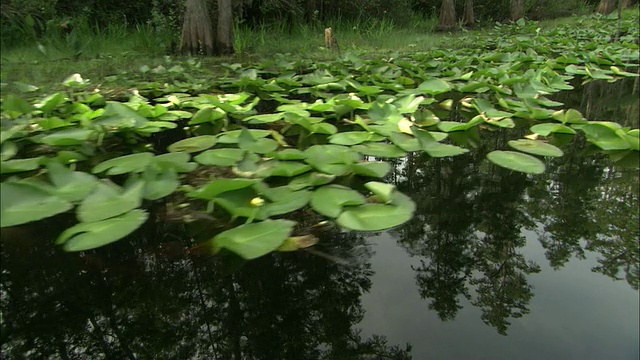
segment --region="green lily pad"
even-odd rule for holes
[[[57,238],[56,244],[62,244],[64,250],[69,252],[89,250],[109,244],[121,239],[128,235],[137,229],[147,220],[148,216],[147,212],[137,209],[128,212],[120,216],[101,221],[85,223],[81,223],[66,230]]]
[[[73,207],[71,203],[61,198],[36,187],[26,184],[4,182],[0,184],[0,205],[0,227],[7,227],[32,222],[56,215],[67,211]]]
[[[20,172],[35,170],[39,168],[43,157],[35,157],[37,158],[18,159],[14,159],[0,162],[0,173],[4,174]]]
[[[355,190],[343,186],[335,185],[327,185],[316,190],[311,197],[310,204],[315,211],[323,215],[334,218],[338,217],[342,211],[344,206],[351,206],[360,205],[365,203],[365,197]]]
[[[106,171],[106,175],[116,175],[143,171],[151,162],[154,155],[148,152],[138,153],[119,157],[107,160],[95,166],[91,172],[95,174]]]
[[[571,134],[576,134],[575,130],[567,126],[561,124],[551,123],[544,123],[542,124],[538,124],[531,127],[530,131],[546,137],[552,133]]]
[[[431,95],[435,95],[447,92],[451,90],[451,85],[446,81],[439,79],[435,78],[431,79],[425,81],[418,86],[418,90]]]
[[[391,167],[390,163],[379,161],[371,161],[367,162],[363,162],[352,164],[350,168],[353,173],[364,176],[372,177],[376,177],[380,178],[384,176],[390,171]]]
[[[308,164],[298,162],[290,161],[278,161],[273,163],[274,165],[271,171],[271,176],[278,176],[291,177],[299,175],[308,171],[312,169]]]
[[[194,160],[200,164],[204,165],[223,166],[230,166],[234,165],[243,159],[245,151],[240,149],[230,148],[225,149],[220,149],[208,150],[194,157]]]
[[[117,216],[134,209],[140,206],[142,202],[144,183],[143,181],[136,181],[131,187],[123,191],[117,185],[108,183],[100,182],[93,191],[80,204],[76,210],[78,219],[83,222],[93,222]]]
[[[293,190],[300,190],[305,188],[319,186],[324,185],[330,183],[335,179],[335,175],[326,174],[317,172],[312,172],[297,177],[290,181],[287,186]]]
[[[170,168],[166,168],[159,171],[152,167],[150,167],[143,173],[142,178],[144,181],[143,197],[148,200],[156,200],[167,196],[173,193],[180,185],[176,171]]]
[[[167,150],[171,152],[185,152],[189,153],[198,152],[205,150],[213,146],[217,143],[217,137],[210,135],[202,135],[181,140],[174,143],[168,146]]]
[[[517,140],[512,140],[508,142],[508,145],[517,150],[528,153],[541,156],[556,157],[560,157],[563,155],[563,151],[555,146],[541,141],[536,140],[522,139]]]
[[[267,220],[257,223],[245,224],[223,232],[214,237],[211,241],[214,249],[224,248],[233,252],[246,259],[253,259],[267,254],[279,248],[292,233],[295,222],[287,220]]]
[[[348,208],[339,215],[336,221],[341,226],[348,229],[359,231],[378,231],[391,228],[402,224],[411,219],[415,210],[415,205],[411,199],[402,193],[396,192],[393,196],[392,204],[366,204]]]
[[[390,184],[372,181],[365,184],[365,187],[371,191],[381,202],[386,203],[390,203],[393,199],[393,195],[395,194],[396,188],[394,185]]]
[[[391,144],[381,143],[375,142],[377,143],[366,143],[354,146],[353,145],[353,149],[364,155],[380,157],[395,158],[402,157],[406,156],[406,152],[401,149],[395,145]]]
[[[496,165],[512,170],[525,173],[536,174],[542,174],[545,170],[545,166],[543,162],[532,156],[518,152],[508,151],[493,151],[487,154],[487,158]]]
[[[87,129],[67,129],[58,131],[40,138],[39,141],[44,144],[55,146],[63,146],[78,145],[83,143],[91,138],[95,131]]]
[[[218,179],[210,181],[209,183],[189,193],[188,196],[208,200],[212,200],[218,195],[222,193],[230,191],[244,188],[249,187],[255,184],[258,181],[254,179]]]
[[[54,161],[50,161],[47,165],[50,180],[55,185],[55,194],[68,201],[78,201],[83,199],[98,185],[98,179],[93,175],[83,172],[70,170],[63,165]]]
[[[613,125],[598,123],[590,123],[580,128],[585,133],[587,141],[588,141],[604,150],[624,150],[628,149],[632,146],[625,138],[618,135],[617,130]],[[625,134],[620,134],[624,136]]]
[[[215,107],[206,107],[197,111],[193,116],[188,123],[190,125],[195,125],[205,123],[209,123],[214,122],[225,117],[226,113],[222,109]]]
[[[179,152],[175,153],[167,153],[155,156],[150,163],[161,169],[171,169],[177,172],[182,173],[191,172],[197,168],[197,164],[189,161],[191,157],[186,153]]]
[[[349,132],[344,132],[335,134],[329,137],[329,141],[331,144],[351,146],[351,145],[355,145],[370,141],[379,141],[383,139],[383,137],[379,135],[372,133],[361,131],[353,131]]]

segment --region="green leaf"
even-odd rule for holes
[[[143,197],[148,200],[156,200],[167,196],[173,193],[180,185],[176,171],[170,168],[166,168],[159,171],[153,168],[149,168],[144,172],[142,177],[145,183],[144,186]]]
[[[293,190],[299,190],[305,188],[319,186],[327,184],[331,182],[335,179],[335,175],[326,174],[322,173],[315,172],[311,172],[297,177],[290,181],[287,186]]]
[[[364,155],[380,157],[384,157],[393,158],[402,157],[406,156],[406,152],[401,149],[393,144],[379,143],[366,143],[354,146],[353,149]]]
[[[68,201],[78,201],[83,199],[90,193],[91,193],[98,184],[98,179],[94,176],[85,172],[73,171],[58,162],[53,161],[49,161],[47,166],[49,177],[55,188],[55,194]]]
[[[208,200],[212,200],[217,196],[222,193],[230,191],[244,188],[249,187],[255,184],[258,181],[254,179],[218,179],[214,180],[203,186],[194,191],[190,192],[188,196]]]
[[[0,184],[0,213],[0,227],[6,227],[18,225],[47,218],[67,211],[74,206],[67,201],[36,187],[26,184],[4,182]]]
[[[259,124],[270,123],[278,121],[283,119],[284,115],[284,113],[276,113],[272,114],[263,114],[250,116],[242,120],[248,122],[252,124]]]
[[[350,132],[343,132],[335,134],[329,137],[329,141],[331,144],[351,146],[352,145],[356,145],[364,142],[373,141],[378,141],[384,138],[377,134],[361,131],[352,131]]]
[[[190,158],[190,154],[179,152],[175,153],[167,153],[155,156],[151,161],[151,164],[154,164],[161,169],[171,169],[182,173],[187,172],[191,172],[197,168],[197,164],[193,162],[189,162]]]
[[[532,156],[518,152],[508,151],[500,151],[493,151],[486,156],[490,161],[499,166],[512,170],[525,173],[536,174],[542,174],[545,170],[545,166],[543,162]]]
[[[315,190],[311,197],[310,204],[313,210],[323,215],[334,218],[338,217],[342,211],[344,206],[351,206],[360,205],[365,203],[365,198],[363,195],[356,191],[346,187],[337,185],[328,185]]]
[[[78,219],[82,222],[92,222],[101,220],[120,215],[141,206],[144,186],[144,181],[136,181],[128,190],[122,191],[117,185],[101,182],[97,185],[93,192],[88,195],[81,203],[76,210]]]
[[[252,135],[250,131],[243,128],[238,138],[238,145],[241,149],[246,150],[257,153],[263,154],[271,152],[278,148],[278,144],[275,140],[271,139],[261,138],[255,139]]]
[[[359,175],[371,177],[377,177],[379,178],[385,176],[389,172],[391,168],[390,164],[386,162],[380,161],[373,162],[372,160],[368,162],[363,162],[352,164],[350,168],[352,172]]]
[[[246,259],[254,259],[276,250],[292,233],[295,222],[287,220],[266,220],[261,222],[242,225],[223,232],[214,237],[212,241],[214,248],[225,248],[237,254]]]
[[[33,110],[33,106],[23,99],[10,94],[8,94],[2,101],[2,111],[8,113],[12,117],[17,117],[21,115],[30,113]]]
[[[7,141],[2,144],[1,149],[1,161],[6,161],[10,159],[16,155],[18,151],[18,149],[15,143],[11,141]]]
[[[34,106],[45,113],[51,112],[53,110],[65,102],[65,97],[63,93],[59,92],[48,96]]]
[[[341,226],[348,229],[359,231],[378,231],[394,227],[402,224],[411,219],[415,210],[415,205],[411,199],[402,193],[396,192],[393,197],[392,204],[366,204],[355,207],[349,208],[342,212],[337,219],[337,223]]]
[[[545,137],[552,133],[573,134],[577,133],[573,129],[567,126],[561,124],[549,123],[545,123],[541,124],[538,124],[531,127],[530,131]]]
[[[203,165],[224,166],[230,166],[234,165],[238,162],[243,159],[245,151],[240,149],[230,148],[223,149],[208,150],[194,157],[195,161]]]
[[[517,140],[512,140],[508,142],[508,145],[517,150],[532,154],[541,156],[556,157],[560,157],[563,155],[563,151],[555,146],[541,141],[536,140],[522,139]]]
[[[389,203],[393,200],[393,196],[396,191],[395,185],[372,181],[365,183],[365,187],[371,191],[382,203]]]
[[[611,127],[601,123],[591,123],[582,127],[581,130],[585,133],[587,141],[592,143],[604,150],[625,150],[630,148],[631,144],[617,134],[616,130]]]
[[[64,129],[45,136],[39,139],[39,142],[49,145],[56,146],[62,146],[77,145],[81,144],[90,139],[95,132],[94,130],[84,129]]]
[[[303,163],[291,161],[276,161],[272,169],[271,176],[280,176],[291,177],[296,176],[311,170],[311,166]]]
[[[139,127],[143,126],[148,122],[147,118],[140,115],[130,107],[121,103],[115,102],[111,102],[106,105],[104,113],[94,121],[95,125],[122,127]]]
[[[431,79],[425,81],[418,86],[418,89],[423,92],[431,95],[435,95],[447,92],[451,90],[451,85],[446,81],[439,79],[435,78]]]
[[[142,210],[136,209],[120,216],[101,221],[85,223],[81,223],[66,230],[57,238],[56,244],[62,244],[65,251],[82,251],[92,249],[106,245],[121,239],[128,235],[137,229],[148,219],[148,213]]]
[[[413,127],[412,131],[418,140],[420,145],[421,149],[426,152],[432,157],[443,157],[454,156],[462,154],[468,152],[469,150],[456,146],[447,144],[442,144],[437,141],[428,131],[423,130]]]
[[[195,125],[203,123],[207,123],[214,122],[225,117],[226,113],[222,109],[215,107],[207,107],[202,109],[201,109],[196,112],[188,123],[190,125]]]
[[[303,152],[297,149],[284,149],[271,154],[275,159],[282,160],[303,160],[307,157],[306,156]]]
[[[147,152],[139,153],[127,155],[107,160],[95,166],[91,172],[95,174],[106,171],[106,175],[116,175],[137,172],[142,172],[151,162],[154,156],[154,154]]]
[[[171,152],[185,152],[189,153],[198,152],[205,150],[213,146],[217,143],[217,137],[210,135],[202,135],[181,140],[174,143],[168,146],[167,150]]]
[[[0,173],[4,174],[11,173],[29,171],[38,169],[43,158],[44,157],[35,157],[37,158],[17,159],[2,161],[0,164]]]

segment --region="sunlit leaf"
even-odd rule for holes
[[[539,174],[543,173],[545,170],[545,166],[543,162],[532,156],[518,152],[508,151],[503,151],[495,150],[486,155],[488,159],[495,164],[508,169],[524,173]]]
[[[224,248],[233,252],[246,259],[254,259],[276,250],[292,233],[295,222],[287,220],[266,220],[261,222],[242,225],[223,232],[214,237],[212,241],[214,248]]]
[[[31,185],[6,182],[0,184],[0,217],[0,227],[7,227],[22,224],[39,220],[65,212],[72,208],[73,204],[59,197]]]
[[[174,143],[168,146],[167,150],[171,152],[177,152],[179,151],[191,153],[194,152],[199,152],[207,149],[215,145],[218,139],[216,136],[208,135],[202,135],[181,140]]]
[[[555,146],[538,140],[522,139],[517,140],[512,140],[508,142],[508,145],[517,150],[540,156],[559,157],[563,155],[563,151]]]
[[[141,172],[150,164],[154,155],[148,152],[143,152],[119,157],[107,160],[95,166],[91,172],[95,174],[106,171],[106,175],[116,175],[134,172]]]
[[[357,191],[343,186],[335,185],[327,185],[316,190],[311,197],[310,206],[317,212],[323,215],[334,218],[338,217],[342,211],[344,206],[351,206],[360,205],[365,203],[365,197]]]
[[[359,231],[377,231],[391,228],[402,224],[411,219],[415,210],[415,205],[412,200],[402,193],[398,192],[394,194],[392,204],[366,204],[348,208],[340,214],[336,221],[341,226],[348,229]]]

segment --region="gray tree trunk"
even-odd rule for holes
[[[513,22],[514,21],[518,20],[524,17],[524,0],[511,0],[510,18]]]
[[[440,30],[445,30],[453,28],[456,26],[456,20],[455,5],[454,0],[442,0],[442,3],[440,9],[439,22],[436,28]]]
[[[463,23],[468,26],[472,26],[473,25],[475,21],[473,7],[473,0],[465,0],[464,6],[463,19]]]
[[[219,54],[231,54],[234,52],[233,25],[232,0],[218,0],[218,21],[216,43],[216,52]]]
[[[598,6],[597,11],[598,13],[606,15],[610,14],[615,8],[616,0],[601,0]]]
[[[184,20],[181,36],[181,51],[195,55],[200,54],[209,55],[213,55],[214,51],[213,30],[210,15],[205,0],[187,0],[186,5]]]

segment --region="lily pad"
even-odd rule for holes
[[[365,203],[365,197],[355,190],[343,186],[335,185],[327,185],[316,190],[311,197],[310,206],[317,212],[323,215],[334,218],[338,217],[342,211],[344,206],[351,206],[360,205]]]
[[[364,155],[380,157],[395,158],[400,157],[404,157],[407,153],[401,149],[393,144],[379,143],[366,143],[354,146],[353,149]]]
[[[391,167],[390,163],[379,161],[375,162],[371,161],[369,162],[363,162],[352,164],[350,168],[352,172],[359,175],[372,177],[376,177],[380,178],[386,175],[390,171]]]
[[[229,191],[240,189],[254,185],[258,181],[254,179],[216,179],[201,187],[189,193],[189,196],[202,199],[208,200],[212,200],[219,194]]]
[[[36,187],[26,184],[12,183],[4,182],[0,184],[0,192],[2,195],[0,198],[0,227],[7,227],[32,222],[56,215],[67,211],[73,207],[71,203],[61,198]]]
[[[134,209],[141,205],[144,186],[144,181],[136,181],[131,187],[123,191],[116,185],[102,182],[97,185],[93,192],[88,195],[80,204],[76,210],[78,219],[83,222],[93,222],[117,216]]]
[[[215,249],[224,248],[233,252],[246,259],[254,259],[269,253],[279,248],[292,233],[295,222],[287,220],[267,220],[257,223],[246,224],[223,232],[214,237],[211,242]]]
[[[542,174],[545,170],[545,166],[543,162],[532,156],[518,152],[508,151],[501,151],[497,150],[487,154],[487,157],[490,161],[499,166],[512,170],[525,173],[536,174]]]
[[[66,230],[57,238],[56,244],[62,244],[65,251],[80,251],[89,250],[109,244],[121,239],[128,235],[137,229],[147,220],[148,216],[147,212],[137,209],[128,212],[120,216],[101,221],[85,223],[81,223]]]
[[[245,151],[240,149],[230,148],[225,149],[220,149],[208,150],[194,157],[195,161],[203,165],[226,166],[231,166],[242,160],[244,156]]]
[[[68,201],[78,201],[83,199],[98,185],[98,179],[93,175],[83,172],[70,170],[63,165],[54,161],[50,161],[47,165],[50,180],[55,185],[55,194]]]
[[[563,155],[563,151],[555,146],[538,140],[520,139],[518,140],[512,140],[508,142],[508,145],[517,150],[532,154],[541,156],[556,157],[560,157]]]
[[[99,164],[94,167],[91,172],[95,174],[106,171],[106,175],[116,175],[137,172],[141,172],[150,164],[154,154],[147,152],[143,152],[110,159]]]
[[[202,135],[181,140],[174,143],[168,146],[168,151],[173,152],[185,152],[189,153],[198,152],[205,150],[213,146],[217,143],[217,137],[210,135]]]
[[[415,205],[411,199],[402,193],[397,192],[394,196],[392,204],[366,204],[349,208],[342,212],[336,220],[339,225],[345,228],[358,231],[377,231],[386,229],[400,225],[411,219],[415,210]]]

